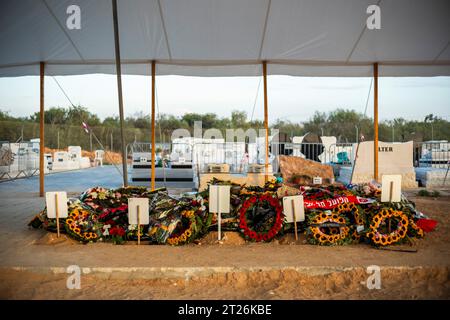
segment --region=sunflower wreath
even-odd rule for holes
[[[307,229],[307,233],[309,241],[309,243],[313,244],[326,245],[332,245],[343,244],[349,241],[350,235],[350,229],[347,225],[348,222],[346,218],[335,213],[333,214],[328,214],[324,212],[318,214],[310,220],[310,225]]]
[[[258,242],[263,241],[269,242],[278,234],[282,227],[284,218],[283,210],[278,199],[273,194],[265,193],[258,195],[253,195],[244,202],[240,210],[239,221],[239,228],[243,237],[249,240]]]
[[[333,209],[333,213],[342,216],[346,217],[349,221],[350,227],[350,232],[352,240],[359,243],[361,237],[358,231],[358,227],[360,226],[364,227],[364,220],[357,205],[353,203],[344,203],[339,205]]]
[[[175,228],[170,236],[168,237],[167,242],[168,244],[176,246],[177,245],[181,245],[189,243],[190,241],[194,239],[196,232],[196,225],[195,212],[192,210],[183,210],[181,213],[181,218],[179,222]]]
[[[77,205],[69,209],[69,214],[65,222],[65,229],[68,235],[77,240],[82,242],[97,241],[99,238],[101,228],[98,219],[97,215],[87,208],[80,205]]]
[[[370,230],[366,233],[366,237],[374,244],[378,246],[384,246],[393,244],[398,242],[402,240],[407,234],[408,229],[409,221],[408,217],[401,211],[394,210],[391,208],[383,208],[375,215],[373,217],[370,224]],[[396,229],[390,232],[387,222],[389,219],[395,223],[396,223]]]
[[[409,220],[408,230],[407,234],[410,236],[419,238],[423,238],[424,236],[424,232],[415,222],[411,217]]]

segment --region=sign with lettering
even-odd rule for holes
[[[393,174],[402,176],[402,188],[416,188],[417,184],[413,161],[413,141],[401,143],[390,143],[379,141],[378,152],[378,177],[374,177],[374,145],[373,141],[366,141],[359,144],[358,153],[354,163],[353,174],[350,182],[354,184],[367,183],[374,179],[380,182],[383,175],[391,175]],[[340,169],[345,177],[346,168]],[[356,154],[356,144],[353,149],[353,153]],[[351,169],[348,174],[351,175]]]
[[[322,183],[322,177],[316,176],[318,177],[313,177],[313,184],[316,185],[321,185]]]
[[[356,196],[341,196],[336,198],[321,200],[310,200],[304,199],[304,205],[306,209],[332,209],[336,207],[341,204],[348,203],[367,204],[375,202],[375,199],[364,198]]]

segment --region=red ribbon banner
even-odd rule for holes
[[[341,196],[336,198],[321,200],[312,200],[304,199],[304,205],[306,209],[332,209],[336,207],[341,204],[348,203],[367,204],[375,202],[375,199],[363,198],[356,196]]]

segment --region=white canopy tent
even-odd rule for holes
[[[68,75],[105,73],[118,74],[119,106],[123,115],[120,74],[152,75],[152,124],[154,127],[154,88],[156,75],[223,76],[264,76],[265,125],[267,130],[267,75],[276,74],[299,76],[374,76],[375,124],[375,147],[377,151],[377,131],[378,76],[450,76],[450,1],[445,0],[185,0],[1,0],[0,5],[0,76],[5,77],[32,75],[41,75],[41,112],[44,106],[44,67],[46,75]],[[381,9],[381,29],[369,30],[366,26],[368,5],[377,4]],[[77,4],[81,10],[81,29],[70,29],[65,25],[68,18],[67,7]],[[116,1],[118,22],[114,25],[113,8]],[[41,119],[41,137],[43,141],[43,119]],[[377,160],[373,175],[377,179]],[[43,194],[43,172],[41,178],[41,194]]]
[[[261,76],[261,61],[268,61],[268,73],[298,76],[372,76],[372,63],[379,62],[379,76],[450,76],[450,1],[445,0],[182,0],[118,0],[118,18],[120,34],[122,74],[150,74],[149,62],[153,60],[157,62],[156,75],[221,76]],[[46,62],[46,75],[67,75],[101,73],[115,74],[114,38],[111,0],[1,0],[0,5],[0,76],[39,75],[39,62]],[[381,30],[366,29],[367,6],[378,3],[381,9]],[[81,29],[69,30],[66,25],[68,7],[74,4],[81,8]]]

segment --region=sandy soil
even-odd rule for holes
[[[337,247],[322,247],[303,244],[303,238],[295,242],[291,234],[287,239],[267,244],[246,244],[236,233],[227,233],[222,244],[218,244],[214,232],[198,243],[183,247],[122,245],[102,244],[81,245],[72,241],[56,240],[43,231],[24,229],[22,220],[17,218],[17,228],[4,228],[0,237],[3,243],[0,253],[0,298],[5,299],[308,299],[450,299],[449,269],[450,265],[450,248],[449,211],[450,197],[446,196],[436,199],[410,196],[420,210],[439,222],[435,231],[426,235],[425,239],[419,240],[409,249],[417,249],[416,253],[378,250],[363,244]],[[46,272],[14,271],[11,267],[20,266],[32,268],[66,267],[72,264],[77,264],[83,267],[125,267],[184,268],[233,267],[233,271],[182,278],[177,277],[152,279],[115,275],[100,277],[93,275],[82,275],[82,290],[67,290],[66,285],[67,274],[54,274]],[[369,290],[366,286],[366,267],[373,264],[381,266],[382,290]],[[320,269],[325,266],[348,268],[339,271],[323,274],[285,269],[283,267],[308,267]],[[263,267],[263,271],[244,271],[249,269]],[[28,204],[28,211],[36,205]]]
[[[2,282],[0,294],[0,299],[450,299],[449,273],[447,268],[422,268],[401,270],[395,269],[381,270],[381,289],[368,289],[366,285],[368,275],[362,267],[352,271],[336,272],[325,275],[307,275],[291,270],[259,272],[238,272],[213,275],[208,277],[194,277],[188,280],[184,279],[160,279],[156,280],[142,279],[100,279],[87,275],[82,277],[80,290],[70,290],[66,288],[67,275],[41,275],[33,273],[14,271],[3,272],[0,278]]]

